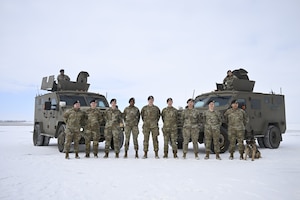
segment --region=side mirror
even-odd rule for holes
[[[63,108],[64,107],[66,107],[66,102],[64,101],[60,101],[59,104],[59,106]]]

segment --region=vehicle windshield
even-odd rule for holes
[[[89,102],[94,99],[98,102],[97,105],[97,107],[108,107],[108,104],[104,98],[97,96],[90,96],[72,95],[60,95],[60,101],[65,101],[67,106],[72,106],[75,101],[78,100],[79,100],[81,106],[90,106],[90,104]]]
[[[202,98],[200,97],[196,99],[195,100],[194,107],[197,108],[207,107],[208,102],[212,100],[215,101],[215,107],[222,106],[223,106],[229,103],[229,101],[231,98],[231,96],[218,96],[210,97],[212,96],[208,97],[207,96]]]

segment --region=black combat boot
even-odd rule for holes
[[[168,152],[164,152],[164,154],[163,158],[168,158]]]
[[[221,160],[220,155],[219,157],[219,153],[216,153],[216,158],[217,160]]]
[[[115,158],[119,158],[119,153],[116,153],[115,156]]]
[[[65,154],[65,159],[69,159],[69,153],[67,151]]]
[[[159,151],[155,151],[155,158],[158,159],[159,159],[158,152]]]
[[[78,154],[78,152],[75,153],[75,158],[77,159],[81,159],[80,158]]]
[[[136,150],[135,158],[139,158],[138,154],[138,150]]]
[[[143,159],[146,159],[147,157],[147,151],[144,151],[144,154]]]
[[[94,153],[94,157],[97,158],[98,158],[98,157],[97,153]]]
[[[108,152],[105,152],[104,158],[108,158]]]
[[[205,160],[209,159],[209,153],[211,152],[207,151],[206,150],[206,155],[204,159],[207,159]]]
[[[186,159],[186,153],[183,153],[183,158]]]
[[[127,151],[125,151],[124,158],[127,158],[128,156]]]
[[[86,153],[85,157],[88,158],[90,157],[90,154],[88,153]]]

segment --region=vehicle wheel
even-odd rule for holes
[[[63,124],[62,126],[61,124],[58,130],[58,134],[57,143],[59,152],[64,152],[65,136],[65,125]]]
[[[44,141],[44,137],[45,136],[41,135],[40,125],[39,124],[35,124],[33,134],[33,142],[34,146],[43,146]]]
[[[120,131],[119,136],[119,148],[121,149],[124,143],[124,135],[123,131]],[[111,143],[111,147],[114,151],[114,142],[112,137]]]
[[[282,139],[281,136],[280,129],[279,131],[278,127],[271,125],[273,126],[269,126],[267,133],[264,138],[264,143],[266,146],[267,147],[272,149],[277,148],[278,148]]]
[[[51,138],[52,137],[44,136],[44,139],[43,146],[48,146]]]
[[[220,144],[220,153],[223,153],[227,151],[229,147],[228,133],[226,128],[222,127],[220,129],[219,146]],[[215,153],[214,150],[214,145],[212,141],[211,146],[211,150],[214,154]]]
[[[260,148],[266,148],[265,144],[264,143],[264,137],[258,137],[257,140]]]

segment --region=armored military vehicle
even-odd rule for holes
[[[249,137],[253,137],[257,138],[260,147],[274,148],[278,148],[282,139],[282,135],[286,130],[285,103],[284,95],[271,93],[269,94],[253,92],[255,82],[248,79],[248,72],[244,69],[238,69],[233,71],[233,74],[238,78],[233,81],[233,90],[223,90],[223,84],[216,83],[217,89],[212,92],[202,94],[196,97],[194,107],[202,113],[208,109],[208,102],[212,100],[215,101],[215,109],[221,112],[222,116],[227,109],[230,108],[232,100],[237,100],[239,107],[245,110],[249,118],[249,122],[247,125],[245,133],[245,138]],[[229,144],[227,126],[223,118],[223,122],[220,129],[221,135],[219,140],[222,153],[228,150]],[[181,127],[179,125],[178,136],[178,147],[182,149],[182,144],[183,140]],[[199,143],[204,143],[204,128],[201,123],[199,135]],[[213,152],[213,143],[211,149]]]
[[[36,146],[47,146],[51,138],[57,138],[58,149],[61,153],[64,151],[65,135],[64,131],[65,129],[65,124],[63,118],[63,113],[68,109],[73,108],[73,101],[79,100],[81,105],[81,110],[86,110],[90,107],[89,102],[94,99],[98,101],[97,108],[103,113],[109,106],[107,99],[103,95],[96,93],[88,92],[90,84],[86,82],[89,74],[83,71],[79,73],[76,81],[70,81],[62,80],[57,83],[54,79],[54,75],[42,79],[41,89],[49,92],[35,97],[34,127],[33,136],[33,144]],[[100,127],[100,137],[99,142],[103,142],[105,140],[104,133],[105,122],[103,122]],[[119,133],[120,141],[120,147],[122,147],[124,140],[123,130]],[[82,137],[79,144],[84,144],[84,138]],[[111,147],[114,148],[112,141]]]

